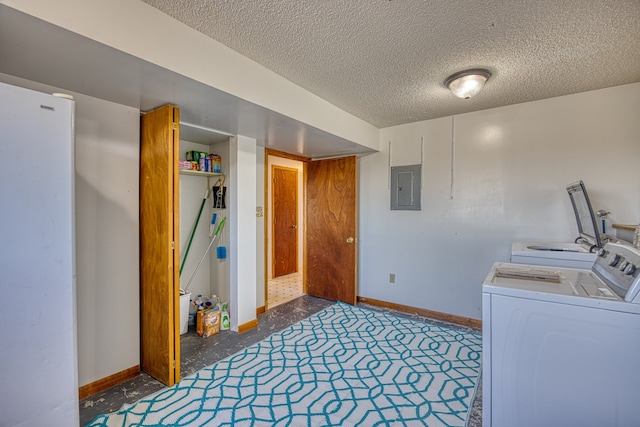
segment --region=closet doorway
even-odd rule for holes
[[[269,309],[304,295],[303,282],[304,193],[303,191],[305,158],[267,149],[265,153],[266,193],[267,208],[266,253],[267,257],[266,270],[265,308]]]

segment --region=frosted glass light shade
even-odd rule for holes
[[[460,98],[466,99],[470,98],[479,93],[488,79],[491,75],[489,71],[484,69],[474,69],[462,71],[451,76],[445,81],[445,85],[452,91],[454,95]]]

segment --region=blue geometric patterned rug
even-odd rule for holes
[[[88,426],[379,426],[415,426],[444,427],[465,426],[473,399],[481,367],[481,335],[419,322],[345,304],[338,303],[228,358],[185,378],[177,385],[160,391],[114,413],[97,417]]]

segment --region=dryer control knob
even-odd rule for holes
[[[614,266],[618,263],[621,257],[619,254],[614,254],[610,259],[608,264],[613,267]]]
[[[624,271],[626,267],[630,264],[628,261],[625,261],[620,264],[619,269],[620,271]]]
[[[601,257],[605,257],[607,253],[603,248],[602,248],[597,251],[597,256]]]
[[[628,263],[628,264],[624,270],[624,273],[627,275],[632,275],[636,271],[636,267],[634,264],[630,263]]]

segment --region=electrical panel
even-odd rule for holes
[[[421,210],[421,165],[409,165],[403,166],[391,167],[391,177],[390,206],[391,210]]]

